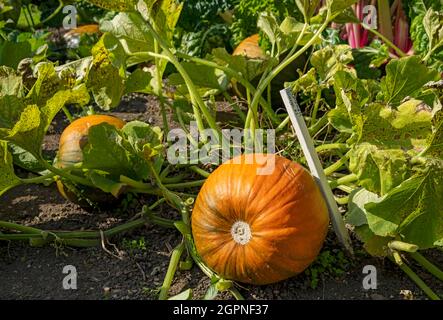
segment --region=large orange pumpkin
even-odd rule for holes
[[[258,170],[265,168],[266,163],[250,156],[243,155],[224,163],[211,174],[203,186],[197,198],[192,214],[192,230],[196,248],[205,263],[223,277],[241,282],[259,285],[277,282],[298,274],[307,268],[317,256],[325,239],[329,223],[328,211],[323,197],[316,183],[310,173],[300,165],[282,157],[273,155],[258,155],[276,166],[268,175],[260,175]]]
[[[83,159],[82,147],[87,143],[87,139],[90,127],[103,123],[107,123],[120,129],[125,125],[124,121],[116,117],[105,115],[92,115],[77,119],[65,128],[60,138],[59,144],[59,148],[56,166],[60,168],[68,168],[82,161]],[[117,199],[111,195],[100,190],[87,187],[81,187],[71,184],[67,185],[61,181],[57,179],[57,189],[63,197],[70,201],[78,204],[86,209],[90,208],[92,204],[98,204],[104,207],[107,204],[111,206],[116,204]]]

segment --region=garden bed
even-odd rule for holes
[[[180,241],[180,234],[158,226],[147,224],[146,228],[130,232],[112,239],[106,246],[115,256],[98,247],[94,248],[45,247],[33,248],[26,243],[1,243],[0,248],[0,299],[156,299],[168,266],[171,251]],[[324,261],[327,272],[318,276],[316,288],[312,288],[313,276],[303,274],[274,285],[258,286],[245,285],[239,289],[246,299],[338,299],[342,300],[357,299],[425,299],[426,297],[408,277],[403,274],[389,261],[368,256],[354,238],[356,254],[353,258],[347,257],[342,261]],[[141,203],[153,201],[148,196],[132,203],[130,209],[98,212],[89,212],[61,197],[54,185],[47,187],[31,185],[12,189],[3,196],[0,208],[0,220],[8,220],[47,230],[105,230],[126,222],[141,209]],[[121,105],[111,113],[128,121],[135,120],[146,121],[154,125],[162,122],[157,100],[144,95],[132,95],[125,98]],[[171,287],[171,295],[177,294],[192,287],[195,299],[203,298],[211,281],[195,266],[189,271],[179,271]],[[44,153],[52,156],[58,147],[59,136],[66,124],[64,117],[56,117],[45,140]],[[62,286],[64,275],[61,270],[67,265],[76,266],[78,274],[78,290],[64,290]],[[367,265],[374,265],[377,269],[377,290],[364,290],[362,268]],[[328,251],[335,255],[343,250],[331,229],[322,252]],[[443,292],[443,285],[424,272],[418,273],[437,292]],[[443,264],[443,254],[437,251],[430,251],[430,257],[438,265]],[[173,218],[179,217],[167,206],[163,206],[161,212],[162,216]],[[228,293],[223,293],[217,299],[233,299]],[[314,270],[320,266],[314,265]]]

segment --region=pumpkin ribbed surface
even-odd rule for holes
[[[225,278],[251,284],[267,284],[280,281],[302,272],[311,264],[318,254],[326,237],[329,221],[327,206],[317,185],[310,173],[300,165],[282,157],[273,155],[260,155],[276,165],[269,175],[259,175],[257,170],[267,165],[262,161],[252,160],[250,155],[238,157],[223,164],[212,173],[203,186],[197,198],[192,215],[192,231],[197,250],[206,264]]]

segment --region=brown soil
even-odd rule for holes
[[[157,291],[161,285],[168,266],[171,249],[180,241],[180,233],[148,224],[147,226],[111,239],[112,244],[106,244],[107,252],[102,248],[75,249],[67,247],[30,247],[28,243],[15,243],[0,242],[0,299],[155,299]],[[420,290],[397,268],[390,261],[368,257],[359,246],[358,241],[353,240],[358,253],[352,258],[348,258],[344,266],[335,266],[345,269],[345,273],[329,272],[320,273],[317,288],[311,289],[311,276],[303,274],[277,284],[265,286],[242,286],[238,289],[248,299],[404,299],[403,290],[410,290],[415,300],[426,298]],[[146,197],[137,198],[127,209],[117,208],[111,211],[88,212],[62,198],[58,193],[54,185],[47,187],[30,185],[16,188],[6,193],[0,200],[0,220],[12,221],[48,230],[92,230],[105,229],[127,221],[140,210],[142,204],[153,203],[153,199]],[[156,100],[140,95],[134,95],[123,100],[121,106],[112,113],[128,121],[139,120],[154,124],[162,124]],[[211,281],[195,266],[189,271],[179,271],[174,279],[170,294],[177,294],[186,288],[192,288],[196,299],[203,297]],[[49,156],[55,156],[59,134],[67,124],[61,114],[55,120],[45,140],[44,149]],[[362,286],[364,265],[375,265],[378,272],[378,289],[365,291]],[[61,272],[66,264],[75,266],[78,273],[78,290],[64,290],[61,283],[66,275]],[[419,275],[439,294],[443,294],[443,285],[421,271]],[[323,249],[336,254],[340,249],[331,231]],[[443,265],[443,252],[433,251],[425,254],[438,265]],[[127,245],[128,240],[144,238],[146,245],[134,249]],[[159,209],[163,216],[176,217],[175,213],[164,206]],[[218,295],[218,299],[233,299],[228,293]]]

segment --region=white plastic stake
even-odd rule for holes
[[[311,172],[318,184],[324,196],[328,206],[331,221],[336,234],[339,240],[352,255],[353,251],[349,235],[342,216],[339,211],[337,204],[321,164],[312,139],[310,135],[299,106],[294,96],[289,88],[280,91],[284,103],[296,133]]]

